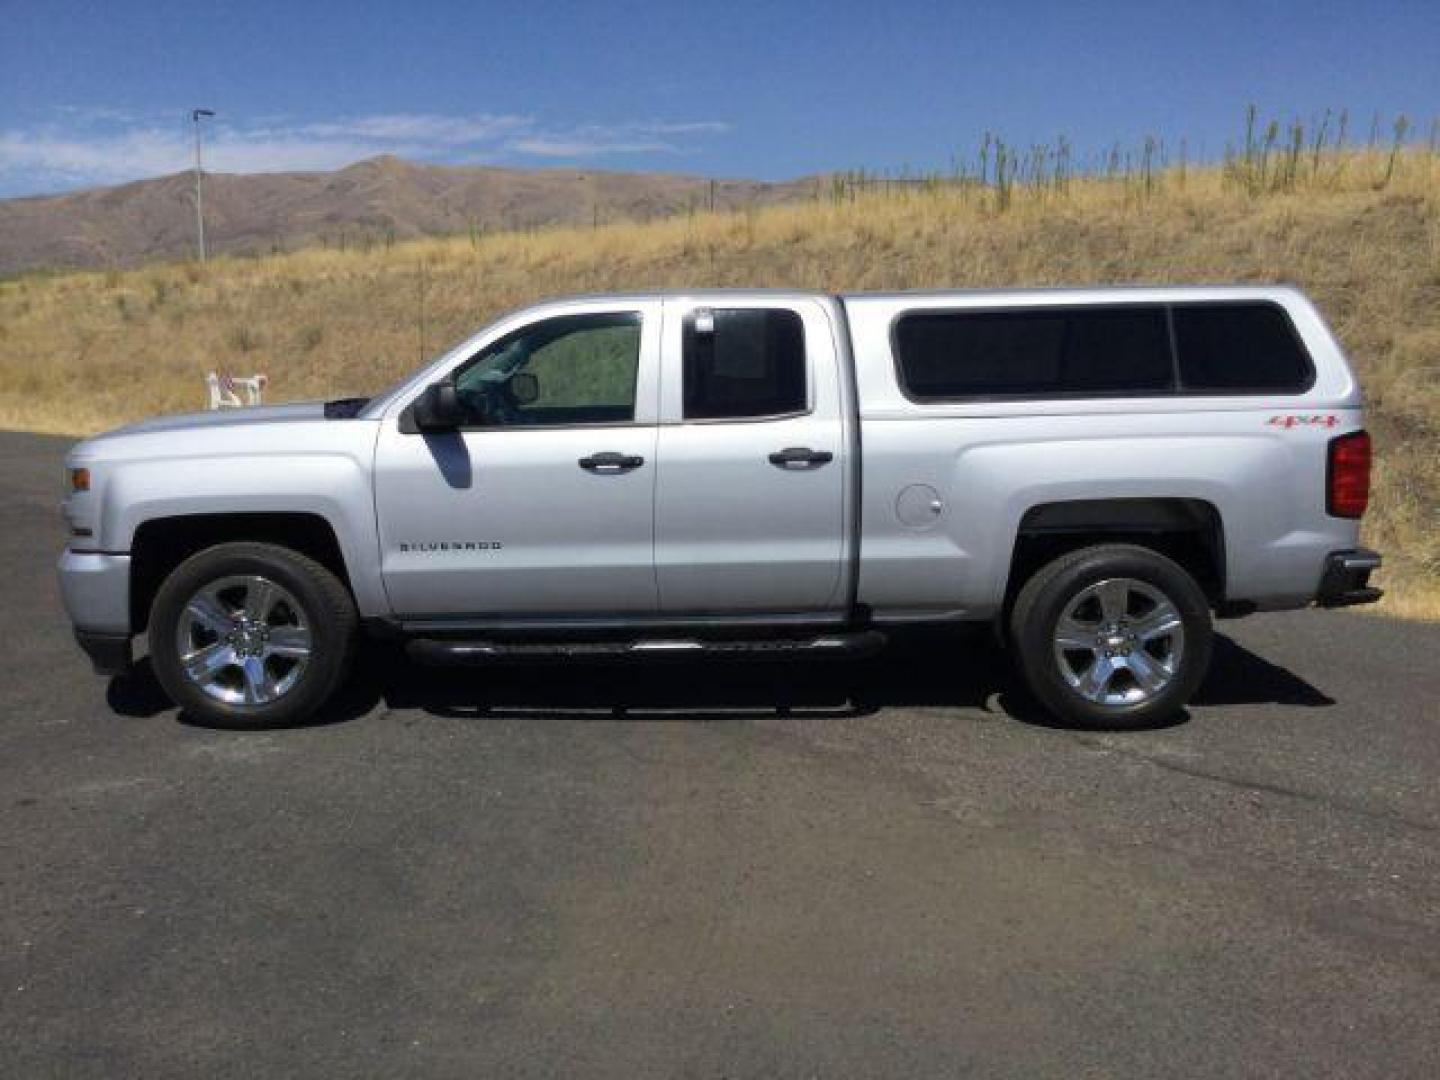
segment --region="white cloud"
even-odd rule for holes
[[[487,141],[516,130],[532,126],[531,118],[520,116],[450,116],[426,114],[385,114],[358,118],[350,121],[306,124],[296,129],[300,134],[323,138],[344,137],[386,142],[397,140],[416,143],[455,146]]]
[[[502,160],[588,158],[607,155],[683,153],[698,139],[730,132],[731,125],[722,121],[643,121],[551,127],[523,115],[392,113],[302,123],[280,115],[240,124],[228,123],[223,116],[205,126],[205,165],[210,171],[238,173],[334,169],[384,152],[419,160],[465,162]],[[0,194],[119,182],[189,169],[193,158],[193,131],[185,114],[170,122],[114,109],[67,106],[56,108],[59,121],[0,131]]]
[[[644,123],[630,126],[659,135],[710,134],[724,134],[733,130],[733,125],[728,122],[711,120],[674,123]]]
[[[669,143],[657,141],[627,141],[610,137],[578,133],[571,135],[539,135],[523,137],[507,143],[507,148],[521,154],[555,158],[589,157],[598,155],[644,153],[673,153],[678,152],[676,147]]]
[[[651,153],[682,153],[684,149],[677,138],[683,136],[727,133],[732,125],[721,121],[694,121],[690,122],[636,122],[614,125],[583,125],[566,130],[526,133],[510,140],[506,148],[521,154],[555,158],[571,158],[618,154]]]
[[[33,131],[0,131],[0,179],[30,175],[60,179],[68,178],[106,182],[171,172],[183,166],[184,157],[173,136],[151,129],[132,130],[121,134],[95,137],[65,134],[55,127]]]
[[[53,130],[36,132],[0,132],[0,186],[15,187],[15,181],[29,176],[50,183],[112,183],[172,173],[191,167],[194,147],[186,132],[144,128],[111,135],[67,136]],[[263,172],[328,169],[342,166],[379,152],[372,143],[338,139],[304,139],[292,136],[259,137],[222,128],[206,139],[205,162],[207,170],[221,172]],[[396,147],[394,151],[418,154],[424,147]]]

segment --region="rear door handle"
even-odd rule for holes
[[[580,467],[590,471],[611,473],[628,471],[641,467],[644,463],[644,458],[637,455],[629,455],[613,452],[602,452],[578,459]]]
[[[833,453],[828,451],[816,451],[808,448],[793,447],[770,453],[769,462],[781,468],[800,468],[823,465],[833,461]]]

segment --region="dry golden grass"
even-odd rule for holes
[[[1070,181],[1064,188],[1015,186],[1003,211],[993,188],[938,186],[872,193],[728,214],[699,214],[650,223],[419,241],[367,252],[311,250],[273,257],[22,278],[0,283],[0,426],[80,435],[154,413],[202,407],[204,372],[269,373],[273,400],[356,395],[376,390],[507,308],[554,294],[703,286],[778,286],[832,290],[1150,282],[1295,282],[1317,301],[1353,358],[1369,395],[1379,456],[1367,539],[1387,553],[1385,611],[1440,618],[1440,165],[1436,154],[1402,151],[1388,180],[1384,154],[1327,153],[1319,169],[1277,193],[1256,194],[1218,169]]]

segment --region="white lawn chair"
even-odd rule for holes
[[[211,410],[260,406],[263,402],[263,393],[268,381],[267,375],[260,374],[244,377],[238,377],[212,372],[205,377],[209,394],[209,406]]]

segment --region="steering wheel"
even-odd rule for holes
[[[474,423],[483,426],[513,426],[521,417],[520,409],[507,381],[485,382],[478,386],[458,388],[457,394],[466,413]]]

